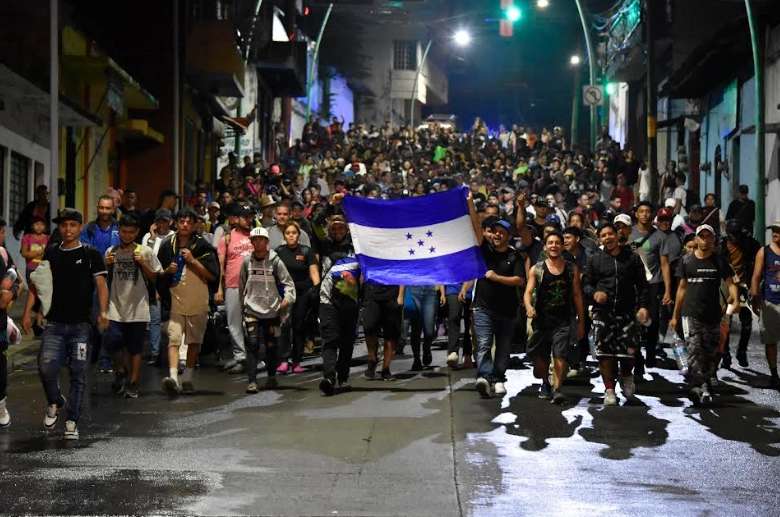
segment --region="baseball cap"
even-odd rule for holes
[[[632,221],[631,217],[627,214],[619,214],[614,218],[613,223],[616,224],[623,224],[627,226],[632,226]]]
[[[77,210],[73,208],[62,208],[59,212],[57,217],[53,219],[54,224],[59,224],[66,221],[75,221],[82,225],[83,221],[83,217],[81,213]]]
[[[159,208],[161,209],[156,210],[154,220],[156,221],[160,220],[164,220],[171,221],[172,219],[172,214],[170,210],[163,208]]]
[[[668,208],[674,208],[676,205],[676,200],[673,198],[667,198],[664,203],[664,206]]]
[[[714,231],[713,227],[707,224],[702,224],[697,227],[695,233],[697,236],[704,231],[708,231],[712,234],[715,235],[715,231]]]
[[[208,208],[212,208],[213,207],[219,209],[221,209],[221,207],[219,203],[215,201],[213,201],[208,204]]]
[[[502,219],[498,219],[498,220],[491,222],[493,223],[489,226],[492,228],[498,226],[511,233],[511,224],[507,221]]]
[[[671,220],[674,218],[674,214],[671,208],[665,207],[659,210],[657,214],[657,219],[660,220]]]
[[[269,239],[269,235],[267,229],[263,227],[256,227],[251,230],[250,235],[249,235],[251,240],[257,237],[262,237],[268,239]]]
[[[780,219],[776,220],[774,222],[767,226],[767,229],[773,230],[776,229],[780,230]]]

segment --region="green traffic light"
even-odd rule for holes
[[[516,5],[512,5],[507,8],[505,12],[505,16],[507,20],[513,23],[520,19],[522,15],[522,12]]]

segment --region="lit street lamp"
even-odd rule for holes
[[[550,3],[549,0],[537,0],[536,4],[537,8],[544,9],[548,7],[549,7]]]
[[[571,66],[577,66],[581,63],[581,59],[580,56],[575,54],[571,56],[569,61]]]
[[[420,76],[434,39],[430,39],[425,48],[421,59],[418,65],[414,79],[412,93],[410,103],[410,110],[409,125],[412,130],[414,130],[414,107],[418,86]],[[469,31],[465,29],[459,29],[453,34],[452,39],[455,44],[460,47],[465,47],[469,45],[472,39],[472,37]]]

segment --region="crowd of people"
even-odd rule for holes
[[[246,375],[246,393],[277,389],[280,376],[302,374],[311,368],[305,359],[322,355],[321,391],[326,397],[350,390],[350,369],[358,328],[362,326],[368,353],[365,377],[393,382],[393,359],[410,347],[413,372],[433,366],[432,346],[441,323],[447,329],[447,367],[476,370],[475,390],[483,397],[505,394],[510,353],[523,351],[540,383],[539,396],[564,405],[567,380],[592,377],[587,357],[595,358],[605,387],[604,405],[618,405],[617,385],[626,401],[632,400],[647,368],[654,368],[675,341],[686,340],[685,375],[695,404],[710,403],[719,367],[731,367],[727,328],[734,314],[742,326],[735,359],[745,368],[754,313],[759,315],[773,387],[778,387],[776,343],[780,337],[780,221],[772,226],[772,243],[763,247],[752,237],[753,209],[745,186],[723,217],[713,194],[700,206],[686,187],[685,173],[670,167],[663,179],[662,200],[650,199],[648,171],[630,149],[623,149],[603,130],[593,153],[569,145],[560,127],[538,133],[518,125],[493,132],[479,119],[465,132],[430,123],[416,128],[313,121],[275,163],[230,154],[213,185],[199,184],[191,198],[181,200],[174,191],[161,192],[156,209],[141,211],[136,192],[111,189],[98,199],[96,219],[85,224],[83,213],[64,207],[50,221],[46,188],[41,186],[14,226],[26,264],[21,276],[6,252],[0,254],[0,321],[7,321],[7,307],[29,286],[21,327],[42,337],[38,366],[47,401],[43,427],[54,430],[64,411],[64,438],[75,439],[89,363],[114,376],[113,391],[128,398],[139,398],[143,366],[163,368],[162,388],[171,396],[195,394],[195,373],[201,354],[215,352],[228,375]],[[348,195],[387,199],[424,195],[466,185],[473,229],[487,268],[484,277],[457,285],[392,286],[364,282],[341,201]],[[4,353],[0,363],[0,427],[11,423],[6,404],[7,365]],[[12,321],[0,333],[0,347],[4,350],[17,338]],[[71,378],[67,399],[57,379],[66,366]],[[5,222],[0,221],[0,243],[4,242]],[[262,386],[257,374],[266,369]]]

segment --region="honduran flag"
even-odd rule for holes
[[[343,201],[356,253],[365,279],[387,285],[425,285],[458,283],[482,277],[486,270],[469,215],[465,187],[459,187],[447,191],[419,197],[394,200],[379,200],[348,196]]]

